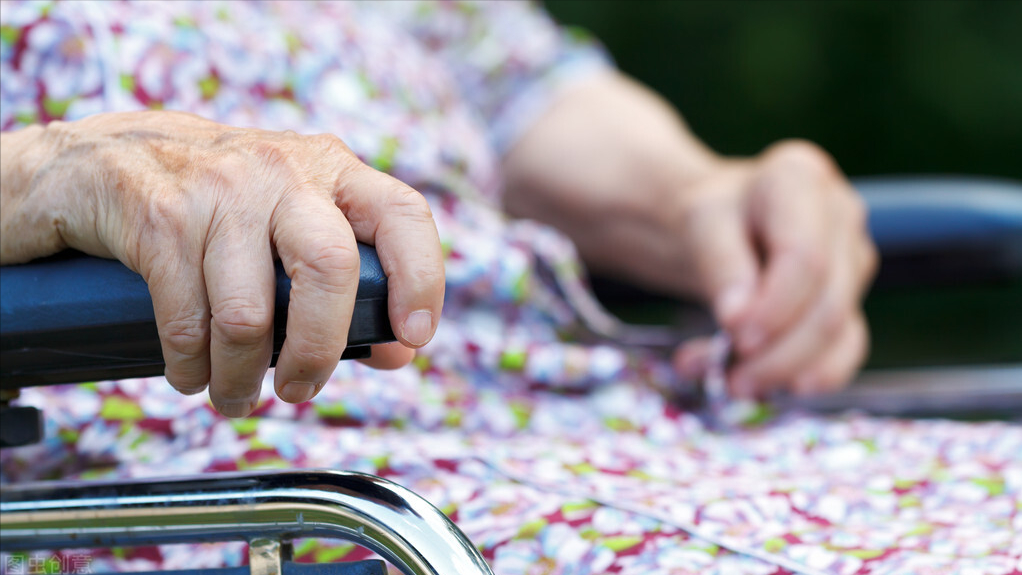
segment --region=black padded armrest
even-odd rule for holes
[[[67,253],[21,265],[0,267],[0,390],[28,386],[162,375],[164,366],[149,290],[141,277],[116,261],[97,258],[74,252]],[[387,310],[387,281],[374,248],[358,244],[361,260],[360,281],[346,349],[342,359],[368,357],[371,344],[394,341]],[[284,339],[290,283],[278,261],[273,361],[274,365]]]

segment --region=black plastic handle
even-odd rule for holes
[[[116,261],[97,258],[74,252],[66,252],[53,257],[21,265],[0,267],[0,390],[30,386],[162,375],[164,366],[150,294],[143,278]],[[394,341],[387,308],[387,280],[374,248],[359,243],[361,260],[360,279],[347,347],[341,359],[368,357],[371,344]],[[273,363],[281,348],[285,333],[290,281],[278,262]]]

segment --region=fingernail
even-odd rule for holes
[[[765,341],[766,336],[762,329],[755,326],[750,326],[741,332],[739,339],[739,343],[744,353],[753,353],[762,346]]]
[[[292,381],[285,384],[281,390],[281,398],[290,403],[301,403],[309,400],[319,391],[319,385],[309,382]]]
[[[418,310],[410,314],[403,324],[401,329],[403,338],[410,344],[416,346],[420,346],[426,344],[431,339],[433,331],[433,316],[431,312],[427,310]]]
[[[715,310],[719,320],[723,323],[729,323],[745,308],[752,294],[752,290],[751,285],[744,283],[732,285],[725,289],[715,302]]]
[[[226,402],[217,406],[217,410],[224,416],[232,418],[238,418],[247,416],[255,409],[256,401],[241,401],[237,402]]]

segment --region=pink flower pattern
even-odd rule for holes
[[[145,477],[257,468],[306,467],[350,469],[383,475],[420,493],[450,516],[479,545],[498,575],[607,573],[661,575],[690,573],[1003,574],[1022,572],[1022,429],[1013,424],[883,419],[852,413],[832,417],[789,412],[722,434],[669,399],[681,383],[657,354],[584,334],[595,306],[585,296],[583,271],[570,242],[556,231],[532,222],[510,221],[499,212],[500,156],[562,86],[609,65],[595,43],[554,25],[535,5],[521,2],[3,2],[0,26],[0,125],[4,130],[109,111],[176,108],[235,125],[337,134],[366,161],[419,188],[432,204],[447,256],[448,298],[438,335],[410,367],[381,373],[344,361],[319,397],[301,406],[280,402],[268,384],[255,416],[240,421],[221,418],[201,396],[181,397],[161,380],[133,380],[25,390],[21,402],[46,408],[47,440],[2,454],[3,482],[52,478]],[[243,564],[242,544],[137,549],[97,556],[95,570],[174,569]],[[298,541],[300,560],[363,559],[367,552],[334,541]]]

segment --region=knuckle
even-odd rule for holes
[[[396,213],[406,218],[410,218],[422,221],[433,221],[431,209],[424,195],[412,188],[404,185],[396,186],[389,202],[390,208]]]
[[[182,355],[193,357],[208,353],[209,335],[208,325],[202,320],[202,314],[195,314],[189,317],[175,318],[168,321],[161,326],[162,337],[165,345],[170,349]]]
[[[259,344],[268,336],[272,328],[273,320],[272,312],[268,306],[261,305],[251,300],[240,298],[230,298],[216,304],[211,310],[212,322],[218,333],[228,343],[242,346]]]
[[[350,149],[341,138],[334,134],[330,133],[323,133],[310,136],[308,136],[310,142],[318,149],[329,154],[343,154],[354,155]]]
[[[320,284],[329,285],[336,285],[336,281],[330,281],[339,277],[352,278],[357,277],[360,267],[360,258],[356,246],[330,242],[318,242],[317,244],[307,249],[302,260],[294,267],[292,278],[301,277]]]
[[[325,341],[314,342],[306,339],[300,346],[295,346],[291,351],[295,364],[303,367],[306,373],[313,374],[324,374],[332,372],[339,362],[343,348],[336,348]]]
[[[789,139],[777,143],[770,147],[767,154],[771,161],[789,168],[801,170],[811,173],[832,176],[841,172],[832,156],[818,145],[808,140],[796,139]]]

